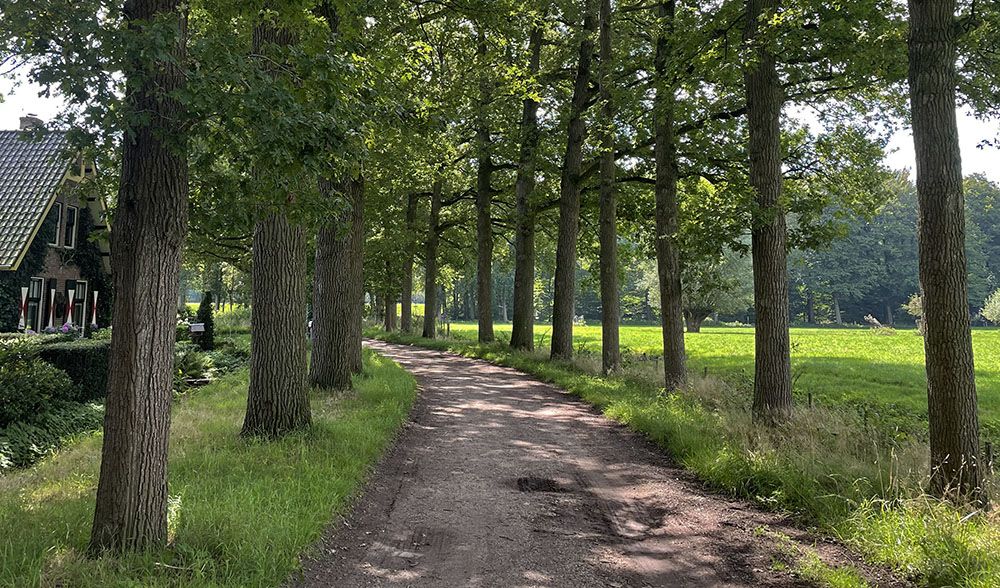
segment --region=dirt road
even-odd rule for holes
[[[369,341],[369,345],[414,373],[422,390],[409,425],[376,472],[352,513],[331,530],[294,584],[303,586],[542,587],[686,586],[695,587],[804,586],[790,573],[772,570],[776,550],[773,539],[754,531],[767,526],[786,527],[782,518],[701,490],[688,473],[674,466],[662,452],[564,392],[518,372],[479,361],[418,348]]]

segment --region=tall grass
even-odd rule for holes
[[[67,586],[265,586],[281,584],[298,566],[300,553],[316,542],[335,513],[343,511],[370,468],[405,419],[416,393],[414,379],[391,361],[366,352],[364,374],[355,378],[355,391],[346,393],[313,392],[313,428],[274,442],[246,441],[238,437],[246,401],[247,375],[244,370],[208,386],[175,406],[171,428],[169,548],[141,555],[93,560],[82,557],[89,535],[100,456],[100,436],[94,435],[29,470],[0,478],[0,586],[62,585]]]
[[[789,422],[773,430],[755,426],[749,413],[751,389],[747,379],[694,375],[687,389],[669,395],[662,390],[661,376],[650,362],[633,363],[618,377],[599,376],[600,355],[585,352],[572,362],[551,362],[544,353],[513,352],[502,344],[480,345],[462,340],[427,340],[409,336],[372,331],[368,334],[392,341],[443,349],[513,367],[556,384],[600,408],[605,415],[643,433],[710,486],[793,515],[849,543],[873,561],[894,567],[901,573],[927,586],[1000,586],[1000,528],[986,515],[964,512],[923,496],[929,451],[919,432],[900,427],[900,419],[868,409],[860,412],[850,404],[799,405]]]

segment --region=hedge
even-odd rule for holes
[[[77,341],[42,345],[39,350],[39,357],[66,372],[74,384],[74,388],[68,400],[83,402],[103,398],[106,394],[109,366],[110,340],[101,340],[82,339]]]
[[[103,407],[99,405],[60,401],[54,401],[47,408],[45,412],[32,416],[25,421],[14,423],[4,429],[0,429],[0,473],[10,469],[29,466],[59,447],[74,436],[99,429],[103,423]]]

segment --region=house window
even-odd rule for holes
[[[44,280],[41,278],[31,278],[29,285],[29,289],[27,299],[26,327],[37,332],[41,330],[42,304],[42,295],[44,288]]]
[[[53,233],[49,241],[50,246],[59,246],[59,238],[61,233],[62,223],[62,204],[58,202],[55,202],[52,207],[49,214],[55,217],[55,225]]]
[[[66,211],[65,224],[65,234],[63,243],[66,248],[75,248],[76,242],[76,232],[78,211],[78,207],[68,206]]]
[[[81,280],[77,280],[76,285],[73,304],[73,323],[81,326],[85,324],[87,308],[86,302],[88,291],[88,285],[87,281]]]

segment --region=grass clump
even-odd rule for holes
[[[0,478],[0,585],[133,586],[261,586],[281,584],[299,565],[299,554],[317,541],[333,516],[345,509],[369,470],[405,420],[416,394],[412,376],[385,358],[366,352],[364,373],[354,379],[355,390],[347,393],[313,392],[313,428],[270,443],[238,438],[246,401],[247,375],[243,370],[201,389],[175,406],[171,428],[169,547],[144,554],[94,560],[83,558],[89,536],[100,458],[100,437],[97,433],[28,470]]]
[[[1000,526],[983,516],[972,517],[951,506],[923,497],[929,454],[920,421],[901,417],[891,410],[879,411],[877,405],[856,405],[849,401],[811,405],[800,401],[790,421],[774,429],[755,426],[750,415],[751,383],[744,377],[723,378],[693,374],[691,384],[679,393],[664,393],[660,370],[650,362],[628,364],[623,374],[612,377],[600,376],[600,354],[584,353],[572,362],[552,362],[544,352],[518,353],[500,344],[482,345],[464,340],[433,340],[372,330],[369,334],[386,340],[451,351],[519,369],[567,390],[598,407],[603,414],[649,437],[710,486],[784,512],[843,540],[874,561],[892,567],[921,585],[975,588],[1000,585]],[[858,586],[848,570],[822,570],[816,565],[802,567],[801,573],[818,575],[814,580],[832,586]]]

